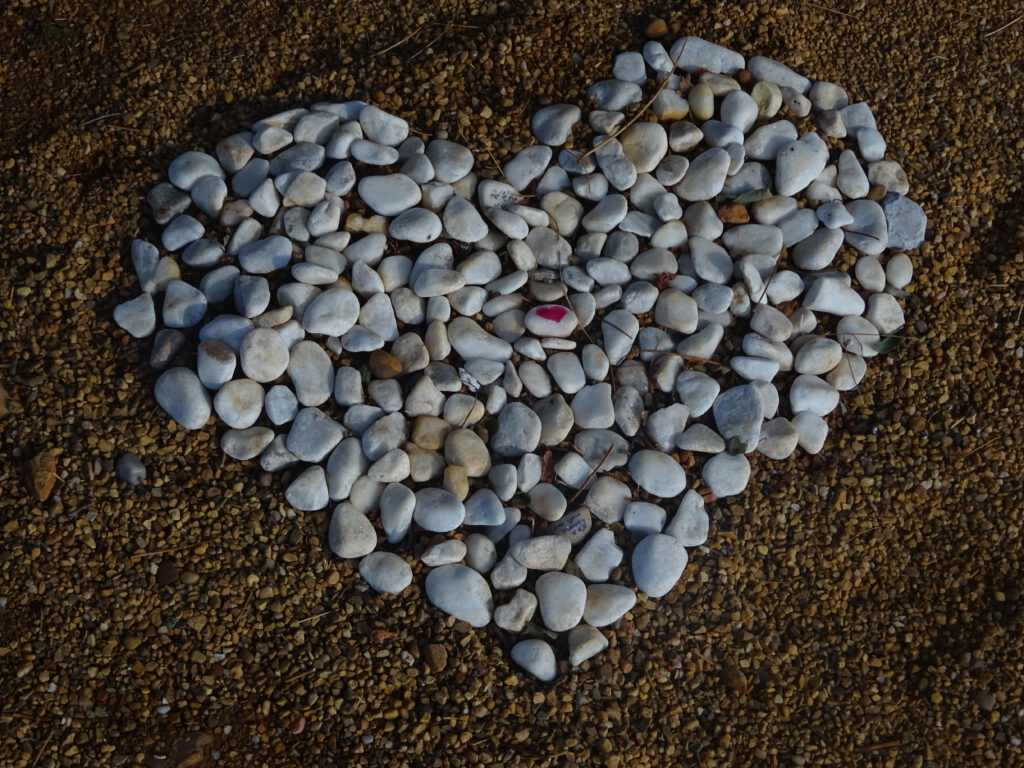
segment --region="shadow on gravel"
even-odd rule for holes
[[[1011,264],[1024,250],[1024,185],[1010,196],[1010,198],[993,213],[993,223],[984,244],[975,258],[971,260],[967,267],[972,277],[978,279],[990,279],[1001,269]],[[1017,178],[1024,178],[1024,168],[1022,168]]]

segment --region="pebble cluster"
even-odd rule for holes
[[[569,663],[577,666],[609,645],[600,628],[613,625],[636,604],[635,588],[657,599],[672,590],[709,528],[705,501],[740,494],[749,483],[753,451],[775,460],[823,448],[826,419],[905,320],[897,297],[913,276],[908,251],[924,241],[926,221],[865,103],[851,103],[842,87],[805,78],[773,60],[742,55],[693,36],[617,56],[612,77],[588,89],[589,113],[567,103],[543,107],[532,119],[537,143],[506,162],[501,180],[478,177],[472,150],[445,139],[420,140],[403,119],[358,101],[281,112],[219,142],[213,155],[186,151],[148,196],[163,248],[136,239],[131,254],[143,293],[115,309],[115,321],[135,338],[152,336],[157,401],[183,428],[201,429],[213,413],[228,427],[220,442],[225,453],[273,472],[297,468],[285,498],[297,510],[332,509],[329,546],[341,558],[360,558],[359,571],[375,590],[399,594],[413,581],[407,559],[380,548],[415,535],[452,534],[423,552],[428,600],[457,619],[530,635],[513,646],[512,659],[542,681],[556,677],[555,638],[566,632]]]

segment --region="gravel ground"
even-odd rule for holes
[[[178,766],[219,765],[948,766],[1016,764],[1024,731],[1024,644],[1021,450],[1024,271],[1024,123],[1021,119],[1024,24],[1016,0],[963,4],[945,0],[732,3],[689,1],[673,6],[590,2],[238,2],[40,3],[23,0],[3,7],[0,31],[8,52],[0,63],[0,219],[5,267],[0,278],[0,765]],[[143,197],[180,151],[203,148],[278,108],[324,99],[365,99],[479,148],[484,166],[524,145],[530,113],[549,102],[580,100],[587,83],[607,76],[615,52],[640,48],[647,23],[662,14],[672,29],[781,59],[806,75],[836,81],[874,106],[882,130],[931,220],[932,238],[918,253],[906,339],[849,396],[821,455],[757,463],[754,488],[734,502],[715,505],[708,553],[695,552],[683,586],[662,600],[641,602],[612,636],[610,650],[547,687],[515,671],[497,633],[472,630],[427,605],[418,578],[404,597],[377,596],[325,547],[326,513],[298,514],[284,505],[281,480],[222,457],[213,428],[186,434],[155,406],[146,342],[133,342],[111,322],[112,307],[134,294],[127,247],[134,234],[152,235]],[[149,480],[137,489],[116,480],[112,465],[121,451],[134,451],[149,467]],[[57,482],[47,501],[33,494],[48,478]]]

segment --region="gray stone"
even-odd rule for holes
[[[157,380],[155,387],[155,395],[158,403],[168,415],[186,429],[192,430],[199,429],[205,425],[211,414],[211,398],[194,371],[183,367],[175,367],[164,372]]]
[[[639,542],[634,550],[631,561],[633,577],[638,588],[653,598],[662,597],[674,588],[681,576],[688,559],[686,550],[676,538],[665,534],[654,534],[646,537]]]
[[[676,460],[663,452],[644,449],[637,452],[630,459],[628,467],[632,479],[644,490],[659,498],[672,498],[683,492],[686,487],[686,473]]]
[[[534,594],[523,589],[517,589],[510,601],[494,610],[494,621],[497,626],[510,632],[521,632],[534,616],[538,602]]]
[[[913,250],[921,246],[925,240],[927,224],[927,217],[922,208],[914,201],[896,192],[890,192],[881,200],[881,206],[885,216],[888,232],[888,247],[895,249]]]
[[[372,524],[366,516],[348,503],[341,503],[335,507],[329,524],[328,535],[329,545],[334,554],[343,558],[359,558],[369,554],[376,548],[377,536]]]
[[[117,460],[115,470],[119,479],[133,486],[136,486],[147,479],[148,473],[146,467],[138,457],[131,453],[122,453]]]
[[[304,471],[290,484],[285,493],[286,500],[291,506],[300,511],[314,511],[326,507],[329,501],[324,469],[319,466],[311,466]]]
[[[595,628],[585,623],[577,626],[570,630],[568,639],[569,647],[569,661],[572,666],[576,667],[605,650],[610,642]]]
[[[534,115],[531,124],[534,135],[543,143],[552,146],[562,146],[571,134],[574,125],[581,120],[582,113],[579,107],[567,104],[556,104],[539,109]]]
[[[490,440],[490,449],[499,456],[517,457],[535,450],[540,441],[542,424],[539,416],[524,403],[512,402],[503,409],[499,417],[497,430]]]
[[[485,627],[491,620],[494,608],[490,589],[485,579],[477,572],[465,565],[451,564],[433,569],[427,576],[425,585],[427,596],[431,603],[443,611],[475,627]]]
[[[626,586],[610,584],[593,584],[587,587],[583,619],[593,627],[602,627],[614,624],[633,608],[636,603],[636,595],[634,591]]]
[[[411,526],[416,500],[414,492],[408,487],[399,483],[392,483],[385,488],[380,499],[380,515],[381,525],[391,544],[396,544],[405,538]]]
[[[527,569],[551,571],[559,571],[564,567],[573,546],[566,538],[556,535],[544,535],[517,542],[511,546],[509,551],[512,557],[520,564]]]
[[[513,646],[510,654],[513,660],[521,667],[542,682],[551,682],[557,676],[557,664],[554,652],[549,644],[542,640],[534,638],[520,641]]]
[[[717,497],[721,498],[738,494],[746,488],[750,474],[750,463],[743,454],[733,455],[723,452],[714,456],[706,462],[702,470],[702,477],[711,492]]]
[[[451,492],[438,488],[426,488],[416,492],[416,503],[414,511],[414,519],[416,523],[426,530],[434,532],[444,532],[453,531],[463,523],[465,516],[465,508],[462,502]]]
[[[370,586],[378,592],[394,594],[401,594],[412,582],[412,570],[408,563],[398,555],[388,552],[373,552],[363,558],[359,565],[359,572]]]
[[[581,622],[587,602],[588,592],[586,584],[578,577],[565,573],[551,571],[539,576],[535,587],[542,620],[547,628],[556,632],[568,631]]]

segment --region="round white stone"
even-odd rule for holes
[[[674,458],[660,451],[646,450],[637,451],[630,459],[628,466],[630,476],[644,490],[662,499],[674,498],[686,489],[686,476],[684,470]]]
[[[211,415],[211,400],[209,394],[193,371],[183,367],[175,367],[164,372],[158,379],[155,386],[155,396],[158,403],[173,419],[186,429],[192,430],[199,429],[205,425]]]
[[[638,588],[652,597],[659,598],[666,594],[675,586],[682,574],[688,559],[686,550],[678,540],[666,534],[653,534],[640,541],[635,548],[631,560],[633,577]]]
[[[550,645],[542,640],[534,638],[520,641],[511,649],[511,657],[518,665],[542,682],[551,682],[557,674],[557,664],[554,652]]]
[[[557,632],[567,631],[578,625],[583,616],[588,596],[586,584],[576,576],[556,571],[550,571],[537,578],[536,591],[542,620],[547,628]]]
[[[441,566],[430,571],[426,579],[425,585],[427,596],[431,603],[443,611],[475,627],[484,627],[490,622],[494,608],[490,588],[482,575],[468,566],[455,564]]]

